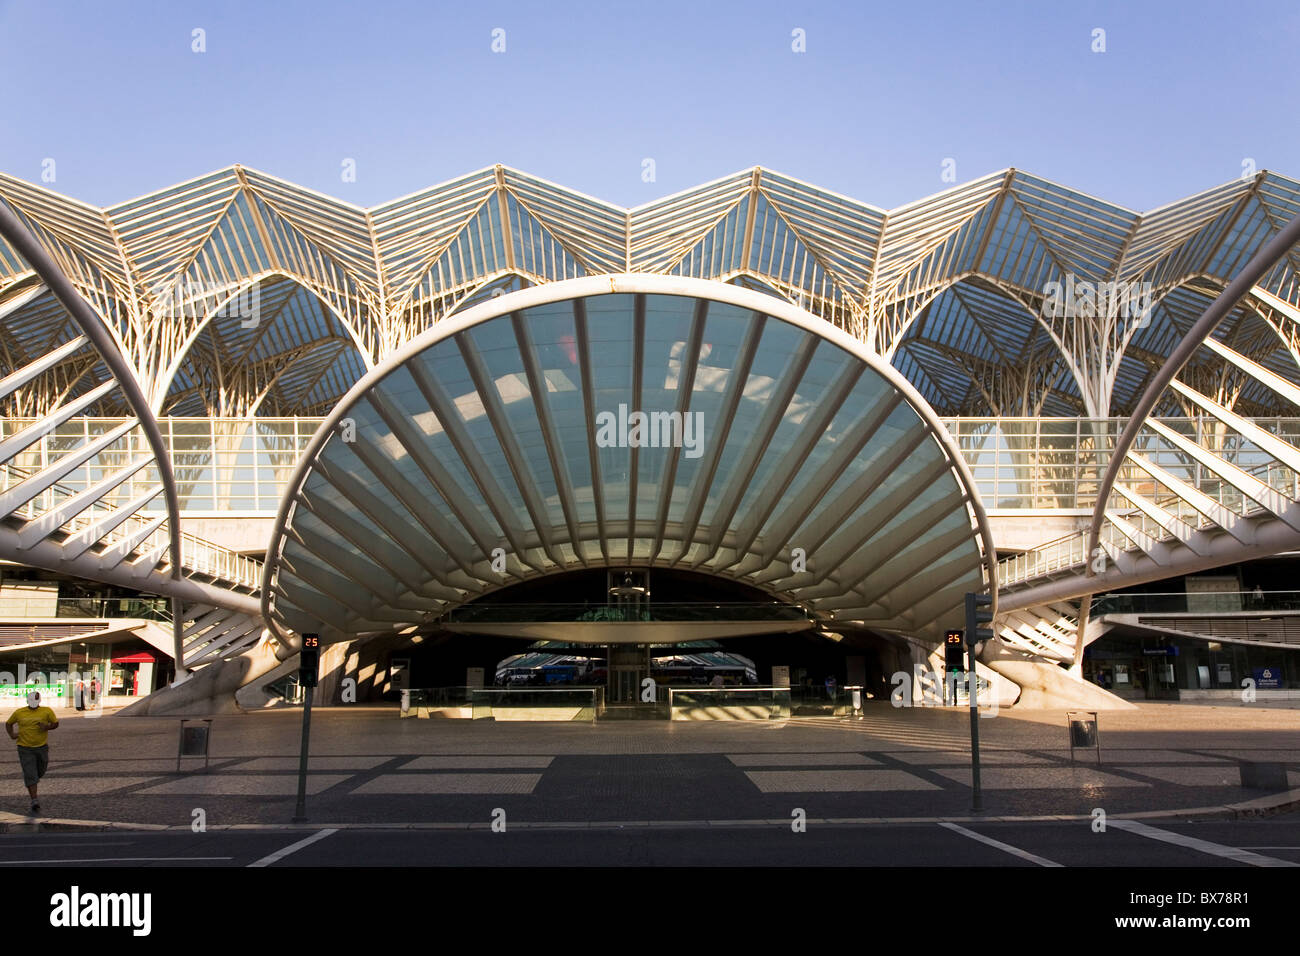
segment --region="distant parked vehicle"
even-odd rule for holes
[[[578,668],[573,665],[548,665],[541,668],[542,681],[547,685],[558,684],[566,684],[575,682],[578,676]]]

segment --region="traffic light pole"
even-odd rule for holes
[[[978,691],[978,678],[976,662],[976,647],[995,637],[993,630],[980,626],[992,622],[992,600],[990,596],[967,592],[965,596],[965,635],[968,667],[967,674],[971,738],[972,770],[972,812],[983,811],[980,773]]]
[[[959,703],[958,684],[961,679],[959,675],[963,670],[964,664],[964,657],[962,651],[964,640],[964,630],[947,630],[945,634],[944,650],[945,654],[943,691],[943,702],[946,707],[949,703],[949,691],[951,690],[951,704],[956,707]]]
[[[968,690],[972,761],[972,812],[979,812],[983,811],[980,772],[979,731],[978,695],[978,678],[976,672],[974,645],[968,645],[967,651],[969,668],[968,673]]]
[[[308,685],[305,689],[305,694],[301,740],[301,745],[296,808],[292,823],[302,823],[307,821],[306,812],[306,784],[308,764],[310,727],[315,685]]]
[[[306,784],[309,754],[309,742],[311,715],[315,689],[317,685],[319,669],[320,635],[313,633],[303,633],[300,649],[299,681],[305,692],[296,808],[292,823],[306,823]]]

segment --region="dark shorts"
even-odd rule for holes
[[[23,774],[24,784],[29,787],[36,785],[39,780],[46,772],[49,760],[49,752],[48,745],[34,748],[19,746],[17,749]]]

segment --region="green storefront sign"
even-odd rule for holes
[[[43,700],[49,697],[64,697],[67,691],[66,686],[61,684],[28,684],[24,685],[6,684],[0,684],[0,699],[9,698],[24,700],[30,692],[35,691],[40,693]]]

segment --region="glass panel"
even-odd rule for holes
[[[765,720],[788,719],[791,715],[790,688],[759,688],[723,687],[711,688],[670,689],[668,694],[671,720]]]
[[[571,485],[578,524],[596,522],[595,496],[592,485],[590,459],[591,436],[582,391],[582,372],[577,349],[576,327],[571,301],[540,306],[527,311],[525,320],[536,363],[546,383],[545,394],[536,398],[548,408],[561,463]],[[590,550],[591,557],[599,552]]]
[[[495,443],[484,440],[486,447],[500,451],[503,470],[495,473],[500,484],[510,483],[516,488],[521,507],[525,499],[519,482],[528,483],[544,511],[534,519],[526,509],[519,517],[522,527],[528,528],[541,521],[553,528],[563,527],[565,522],[555,478],[524,363],[510,318],[504,317],[477,326],[465,334],[475,346],[496,394],[495,398],[506,419],[496,425],[507,432],[506,442],[512,442],[521,460],[522,476],[515,476],[509,467],[500,436],[494,431]]]
[[[651,534],[655,531],[666,472],[670,462],[675,461],[674,482],[682,481],[681,463],[696,460],[703,450],[703,412],[688,405],[685,416],[679,413],[681,379],[697,356],[687,355],[693,324],[695,299],[665,296],[648,296],[646,308],[646,336],[641,356],[642,384],[640,411],[645,415],[642,445],[638,450],[637,513],[638,527]]]
[[[594,721],[604,704],[603,690],[599,688],[489,688],[469,690],[469,695],[473,718],[501,721]]]
[[[635,297],[630,295],[605,295],[585,299],[590,353],[589,358],[594,383],[593,399],[602,495],[605,501],[605,514],[610,536],[618,537],[629,518],[631,463],[631,449],[627,446],[623,415],[637,409],[637,397],[632,394],[633,372],[637,358],[631,323]],[[619,550],[618,546],[611,544],[612,550]]]

